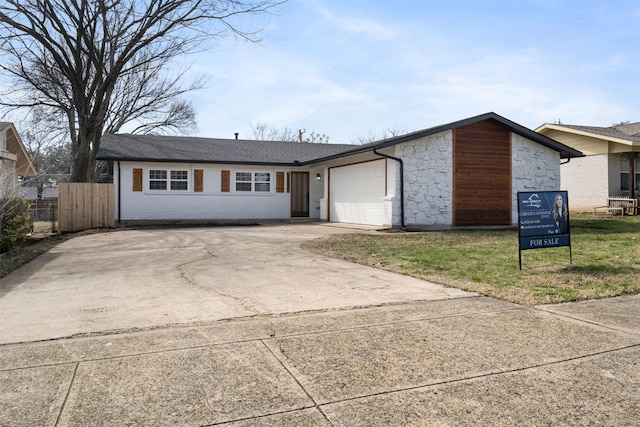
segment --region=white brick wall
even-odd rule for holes
[[[607,178],[609,175],[609,166],[610,156],[607,154],[594,155],[578,158],[574,158],[568,163],[561,165],[560,169],[561,173],[561,189],[568,191],[569,206],[572,211],[592,211],[593,207],[605,205],[610,192]],[[619,166],[618,168],[617,179],[619,184]]]
[[[122,182],[118,182],[117,164],[114,176],[114,184],[121,189],[121,220],[196,220],[251,219],[277,219],[290,217],[290,193],[275,193],[275,172],[281,170],[270,167],[243,167],[238,169],[230,165],[167,164],[151,163],[135,163],[121,162],[120,175]],[[148,190],[148,170],[166,168],[189,170],[189,190],[184,192],[156,192]],[[249,194],[233,193],[233,178],[235,170],[242,171],[263,171],[272,173],[271,192],[265,194],[253,193]],[[193,193],[193,169],[204,169],[204,192]],[[220,190],[221,170],[231,170],[232,180],[232,192],[223,194]],[[143,168],[143,192],[132,192],[133,178],[133,168]],[[116,218],[118,218],[118,200],[116,200]]]

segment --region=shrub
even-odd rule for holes
[[[15,245],[25,240],[30,230],[30,206],[28,200],[21,198],[12,198],[0,200],[0,253],[6,252]]]

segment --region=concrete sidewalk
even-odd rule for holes
[[[528,308],[492,299],[479,297],[396,303],[369,308],[324,310],[297,314],[260,314],[249,318],[210,322],[188,327],[170,327],[134,332],[0,346],[0,426],[70,426],[113,425],[194,426],[207,425],[248,426],[425,426],[467,425],[508,426],[571,425],[638,426],[640,418],[640,296],[635,296],[581,303]]]

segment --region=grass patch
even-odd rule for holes
[[[522,272],[518,268],[518,233],[516,229],[473,229],[437,232],[359,234],[336,235],[306,243],[304,248],[313,252],[404,274],[434,282],[475,292],[525,305],[556,303],[640,293],[640,217],[609,217],[597,218],[587,215],[571,215],[571,230],[573,265],[570,265],[569,247],[522,251]]]

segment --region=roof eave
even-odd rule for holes
[[[620,143],[625,145],[634,146],[639,144],[635,144],[633,140],[614,137],[586,131],[562,126],[563,125],[549,124],[544,124],[536,129],[536,132],[540,132],[547,129],[561,131],[578,135],[585,136],[602,140],[607,142],[611,142]]]
[[[169,163],[182,163],[205,164],[224,164],[237,165],[260,166],[277,166],[281,167],[294,166],[300,166],[305,164],[305,162],[267,162],[245,161],[213,160],[214,159],[206,160],[200,159],[196,160],[182,159],[152,159],[140,157],[135,157],[99,156],[95,158],[102,161],[127,162]]]

